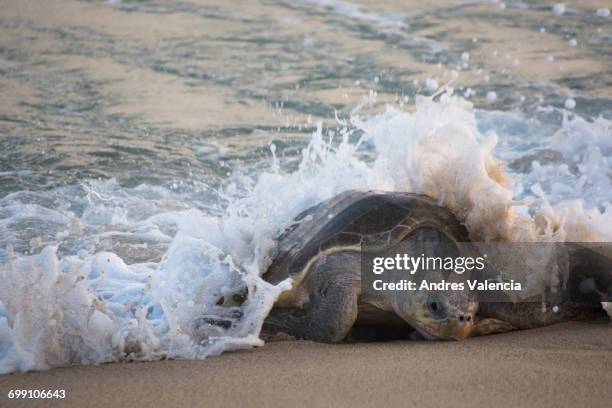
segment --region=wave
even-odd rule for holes
[[[471,103],[448,92],[436,98],[418,96],[414,113],[390,109],[379,115],[363,119],[355,115],[333,131],[315,130],[296,170],[288,170],[271,145],[269,170],[230,180],[222,191],[217,191],[212,205],[201,205],[187,194],[147,185],[125,189],[114,180],[88,180],[77,186],[68,186],[45,191],[12,193],[0,200],[0,359],[0,373],[47,369],[52,367],[126,360],[151,360],[163,358],[201,358],[236,349],[263,345],[259,337],[262,322],[280,293],[291,285],[286,281],[274,287],[260,278],[276,254],[275,239],[302,210],[349,189],[417,192],[427,194],[452,210],[467,227],[472,239],[479,241],[547,242],[612,240],[610,171],[612,123],[603,117],[590,121],[565,111],[543,112],[560,118],[558,123],[529,118],[518,112],[475,111]],[[246,286],[249,292],[245,301],[239,300]]]

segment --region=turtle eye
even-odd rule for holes
[[[447,309],[442,299],[436,296],[430,296],[427,301],[427,307],[432,316],[437,319],[444,319],[447,315]]]

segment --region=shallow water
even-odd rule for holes
[[[258,279],[274,255],[274,238],[303,209],[349,188],[426,192],[452,209],[468,226],[474,240],[610,240],[612,236],[612,44],[611,17],[596,16],[598,8],[612,8],[608,1],[567,2],[562,16],[553,11],[552,3],[472,1],[450,2],[350,2],[323,0],[213,2],[209,1],[3,1],[0,16],[0,372],[132,358],[199,357],[257,344],[261,322],[280,290]],[[220,296],[239,290],[244,280],[254,294],[244,305],[215,305]],[[228,329],[206,324],[213,317],[233,322]]]

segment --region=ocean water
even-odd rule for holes
[[[468,228],[472,239],[480,241],[612,241],[612,23],[604,1],[568,3],[468,1],[419,3],[410,1],[354,2],[323,0],[214,2],[210,1],[6,1],[0,11],[0,373],[115,361],[205,357],[231,350],[264,345],[258,336],[264,318],[289,281],[274,287],[260,278],[276,254],[275,239],[300,211],[350,188],[427,193],[452,210]]]

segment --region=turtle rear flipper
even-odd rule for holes
[[[336,343],[344,340],[353,326],[357,318],[360,284],[356,274],[359,270],[359,255],[355,253],[342,252],[331,255],[320,260],[304,284],[309,287],[310,299],[301,309],[295,308],[274,308],[264,322],[263,331],[265,335],[273,335],[279,333],[283,333],[297,338],[329,343]]]

